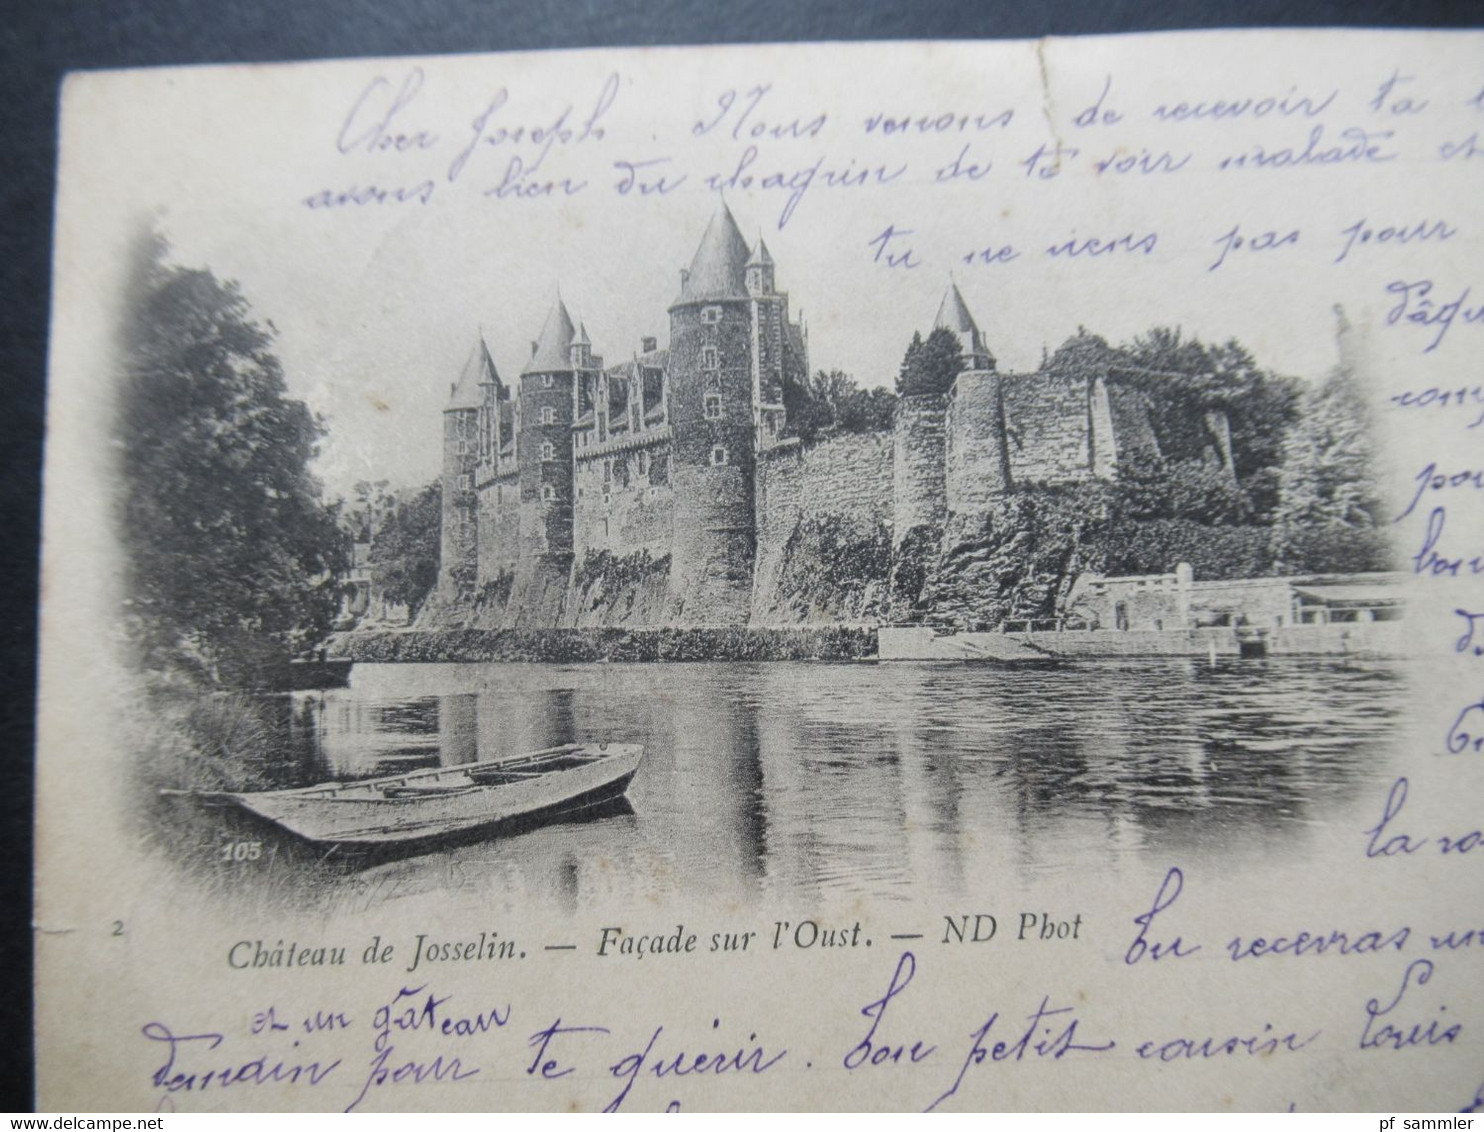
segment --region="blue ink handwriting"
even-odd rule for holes
[[[1431,960],[1418,959],[1411,962],[1404,971],[1400,987],[1387,1005],[1382,1006],[1377,998],[1370,998],[1365,1005],[1366,1018],[1358,1045],[1361,1050],[1386,1049],[1397,1051],[1416,1046],[1430,1046],[1453,1043],[1462,1031],[1462,1025],[1457,1022],[1442,1028],[1442,1017],[1435,1017],[1425,1022],[1394,1022],[1389,1019],[1402,1003],[1410,987],[1425,987],[1433,977],[1435,966]],[[1439,1016],[1448,1010],[1445,1004],[1436,1008]],[[1378,1024],[1378,1018],[1387,1020]]]
[[[1151,942],[1147,937],[1155,919],[1173,905],[1183,890],[1183,871],[1177,867],[1170,867],[1149,910],[1135,916],[1133,922],[1140,928],[1126,951],[1123,962],[1131,967],[1147,957],[1152,963],[1165,958],[1178,959],[1188,957],[1201,949],[1199,944],[1186,945],[1179,935],[1168,943]]]
[[[1451,328],[1454,321],[1461,316],[1465,323],[1484,324],[1484,303],[1469,309],[1466,305],[1471,294],[1471,287],[1465,287],[1455,300],[1439,303],[1432,298],[1434,283],[1426,279],[1411,282],[1399,280],[1387,284],[1386,292],[1400,296],[1396,304],[1387,312],[1385,321],[1389,327],[1404,322],[1423,327],[1436,327],[1436,332],[1422,353],[1429,353],[1436,349]]]

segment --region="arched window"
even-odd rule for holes
[[[718,445],[713,448],[711,452],[711,462],[713,466],[721,466],[728,464],[728,455],[727,450],[724,446]]]
[[[553,442],[547,441],[542,443],[540,451],[540,457],[543,462],[555,461],[555,448]]]

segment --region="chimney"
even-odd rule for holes
[[[657,349],[657,338],[646,336],[641,338],[641,352],[646,354],[653,352]]]
[[[685,268],[680,269],[681,287],[682,293],[688,284],[689,270]]]
[[[539,347],[539,342],[536,340],[531,340],[530,344],[531,348],[531,357],[535,356]]]

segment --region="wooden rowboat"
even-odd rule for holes
[[[434,839],[479,828],[559,815],[587,809],[623,796],[643,756],[643,746],[631,744],[587,745],[571,744],[523,755],[456,766],[435,768],[347,783],[329,783],[305,788],[253,793],[213,793],[205,796],[229,800],[311,842],[371,845]]]

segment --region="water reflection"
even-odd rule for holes
[[[1397,665],[1268,660],[1209,665],[1160,659],[1024,671],[956,665],[357,665],[350,688],[286,697],[280,715],[291,755],[279,769],[281,786],[468,762],[575,741],[609,739],[644,743],[647,757],[629,792],[631,812],[437,851],[380,867],[405,891],[472,886],[507,893],[539,891],[573,908],[586,899],[705,894],[713,897],[806,899],[840,891],[878,898],[979,888],[1005,873],[1072,871],[1089,861],[1196,852],[1280,851],[1332,818],[1362,782],[1380,780],[1405,689]]]

